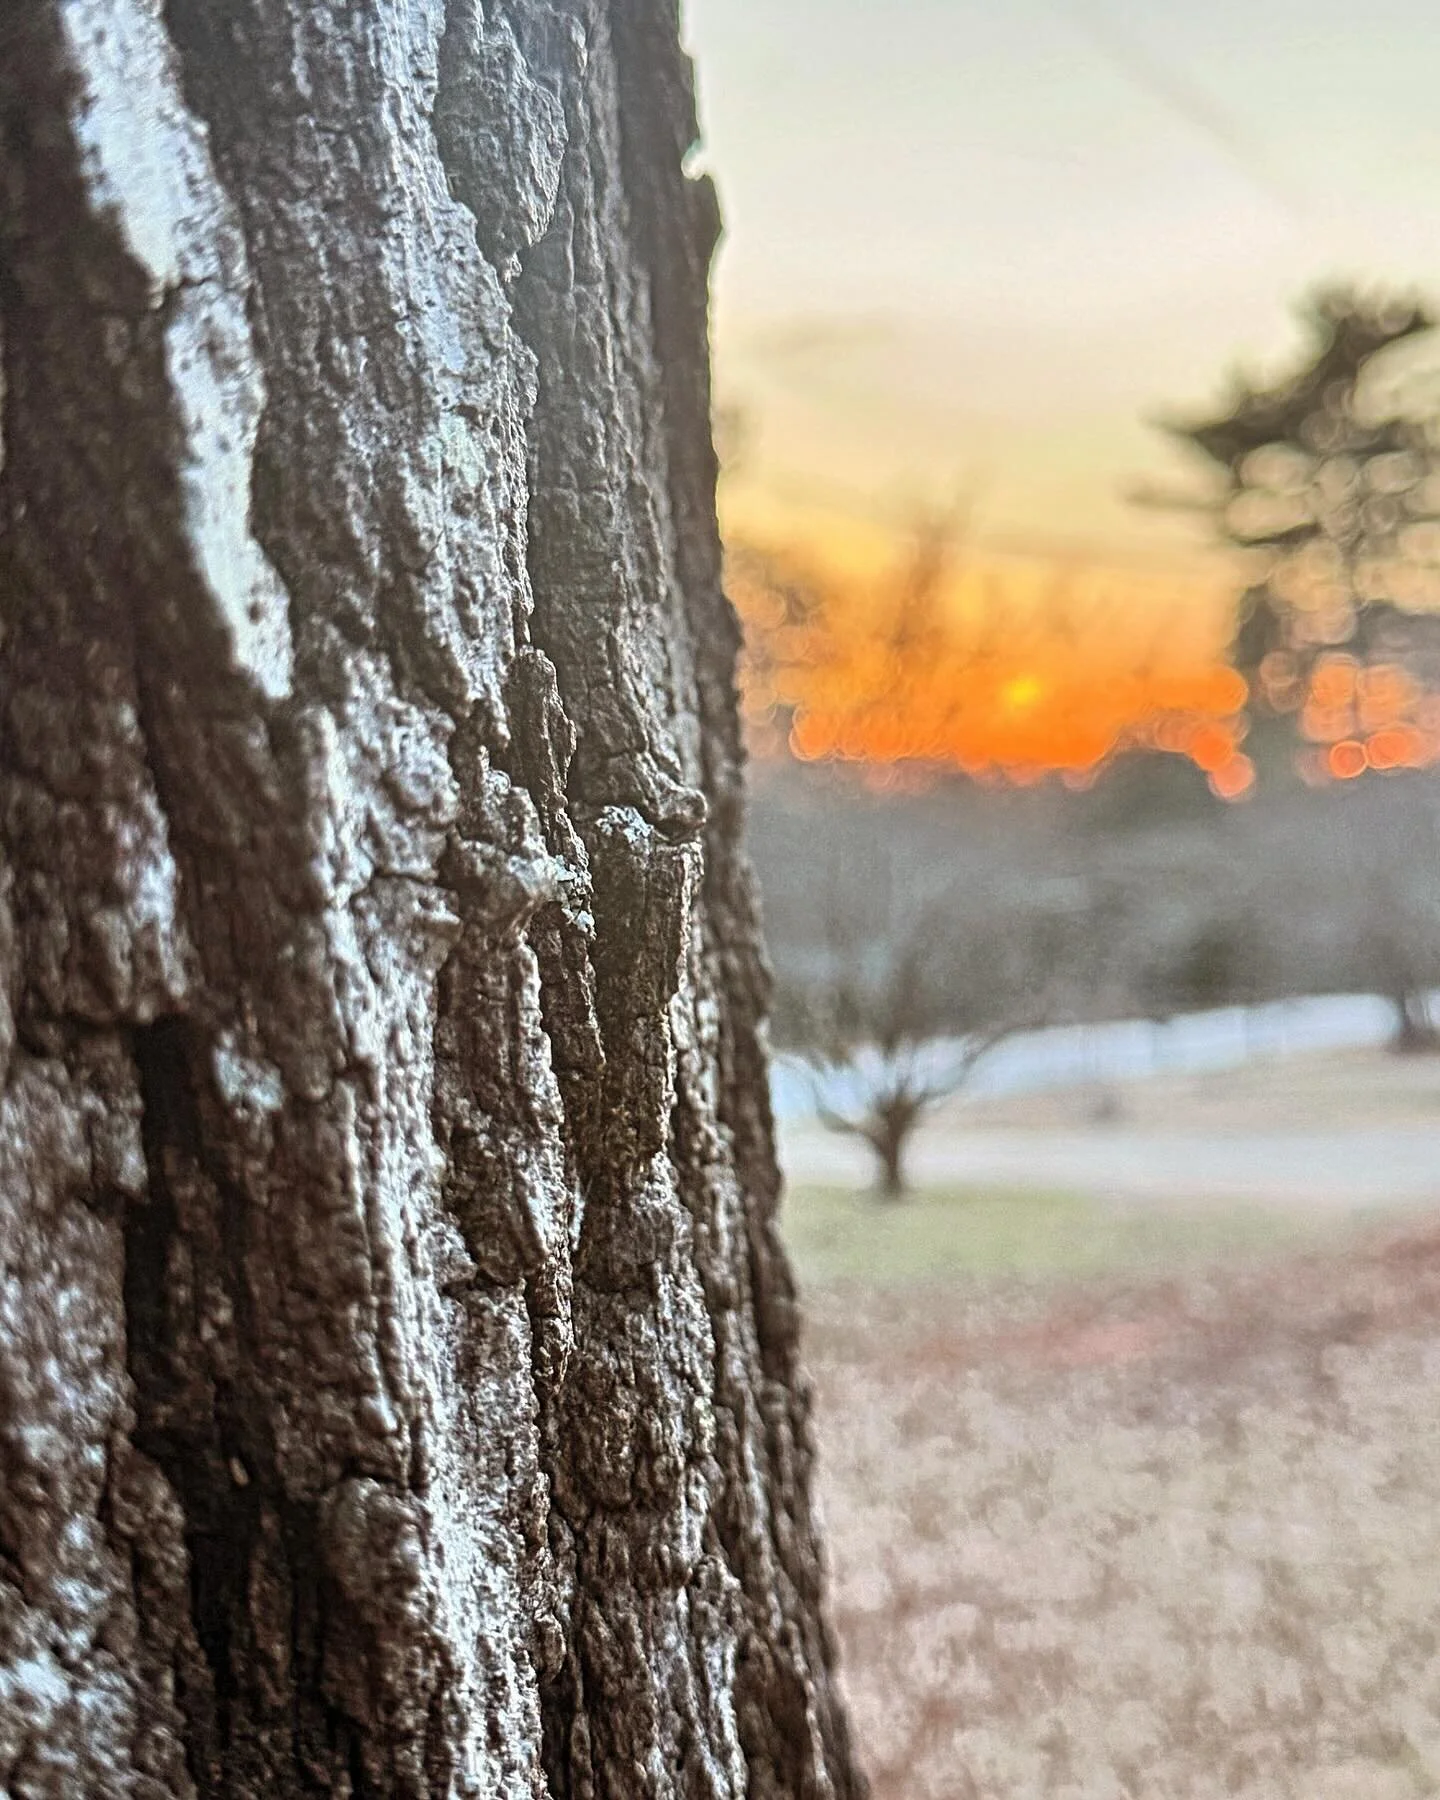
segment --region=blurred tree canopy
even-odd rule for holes
[[[1422,766],[1440,754],[1440,718],[1423,704],[1440,680],[1440,635],[1430,610],[1440,604],[1440,408],[1435,369],[1412,351],[1436,321],[1430,309],[1413,296],[1331,285],[1312,292],[1298,309],[1305,340],[1297,366],[1271,385],[1236,376],[1220,410],[1202,418],[1162,417],[1161,429],[1204,460],[1210,484],[1198,494],[1137,492],[1142,502],[1211,514],[1224,541],[1246,554],[1250,573],[1238,610],[1231,660],[1247,683],[1258,745],[1282,746],[1279,760],[1291,760],[1295,731],[1316,748],[1302,764],[1320,777],[1345,778],[1366,770]]]

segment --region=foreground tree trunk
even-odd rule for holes
[[[777,1186],[758,1026],[766,996],[741,830],[732,615],[719,587],[704,329],[714,198],[681,170],[695,121],[670,0],[28,0],[0,16],[4,431],[0,745],[0,1788],[18,1800],[47,1796],[855,1796],[824,1626],[793,1289],[773,1231]]]

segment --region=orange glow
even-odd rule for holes
[[[827,570],[819,553],[732,556],[728,586],[747,630],[741,689],[753,744],[761,755],[789,750],[804,761],[840,758],[914,787],[937,769],[956,769],[975,779],[1031,785],[1051,774],[1081,786],[1118,753],[1147,749],[1184,756],[1205,773],[1215,794],[1234,801],[1255,786],[1256,766],[1242,751],[1250,697],[1243,679],[1225,660],[1229,630],[1212,597],[1196,586],[991,558],[947,570],[922,553],[899,575],[842,538]],[[1300,749],[1294,767],[1311,784],[1440,763],[1440,701],[1397,661],[1366,665],[1346,650],[1322,653],[1310,667],[1292,652],[1269,653],[1258,671],[1259,694],[1273,712],[1289,714],[1314,753]]]
[[[1000,692],[1001,702],[1008,711],[1019,712],[1027,710],[1038,702],[1044,694],[1044,683],[1034,675],[1027,674],[1018,676],[1005,683]]]
[[[1409,725],[1392,725],[1375,732],[1366,740],[1366,755],[1369,766],[1378,770],[1422,766],[1426,758],[1427,743],[1423,733]]]
[[[1338,710],[1350,706],[1356,693],[1356,666],[1353,659],[1347,655],[1340,654],[1324,658],[1317,665],[1311,680],[1310,703],[1325,710]]]
[[[1187,756],[1233,797],[1250,785],[1254,771],[1237,750],[1244,733],[1245,682],[1222,660],[1226,634],[1218,608],[1206,610],[1172,585],[1092,570],[1060,571],[1042,564],[978,560],[935,577],[922,560],[898,577],[870,566],[813,573],[817,557],[732,555],[728,586],[748,633],[742,695],[757,749],[778,749],[785,730],[791,752],[803,760],[838,758],[878,767],[955,768],[973,777],[1029,785],[1055,773],[1078,781],[1123,750],[1160,749]]]
[[[1423,768],[1440,760],[1440,696],[1427,694],[1409,671],[1394,662],[1363,666],[1347,654],[1334,654],[1320,659],[1311,674],[1301,710],[1300,725],[1303,736],[1320,749],[1315,757],[1302,753],[1295,766],[1306,781],[1351,780],[1368,770],[1384,773],[1406,768]]]
[[[1186,752],[1199,768],[1213,776],[1220,770],[1230,765],[1235,756],[1235,740],[1233,728],[1222,722],[1206,720],[1197,723],[1190,731],[1184,746]]]
[[[1352,738],[1339,741],[1330,747],[1326,760],[1326,766],[1330,775],[1337,780],[1350,780],[1362,775],[1369,764],[1364,744]]]
[[[1211,789],[1221,798],[1228,801],[1238,800],[1250,791],[1255,781],[1255,769],[1250,759],[1242,753],[1235,753],[1209,775]]]

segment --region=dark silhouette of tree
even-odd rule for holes
[[[1253,571],[1238,608],[1232,658],[1249,685],[1259,741],[1293,742],[1293,719],[1286,719],[1277,736],[1270,722],[1299,712],[1316,661],[1337,646],[1364,645],[1366,614],[1393,614],[1440,597],[1440,419],[1429,380],[1397,353],[1435,324],[1430,309],[1413,297],[1333,285],[1311,294],[1298,309],[1306,340],[1294,371],[1270,385],[1236,377],[1219,410],[1200,419],[1166,415],[1158,423],[1171,437],[1202,458],[1211,479],[1203,491],[1186,494],[1139,489],[1133,497],[1147,504],[1209,513],[1223,541],[1249,555]]]

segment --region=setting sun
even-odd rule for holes
[[[1012,678],[1000,688],[1000,700],[1005,709],[1012,713],[1024,712],[1034,707],[1044,694],[1046,685],[1034,674],[1024,674]]]
[[[1225,661],[1227,631],[1223,599],[1194,582],[1099,569],[1059,571],[1034,560],[950,556],[922,534],[918,548],[890,563],[856,554],[853,544],[780,549],[732,535],[728,586],[746,628],[745,707],[760,752],[788,750],[805,762],[834,758],[886,768],[901,764],[1026,784],[1048,774],[1087,778],[1120,751],[1148,748],[1189,758],[1226,799],[1249,786],[1250,766],[1239,754],[1247,685]]]

